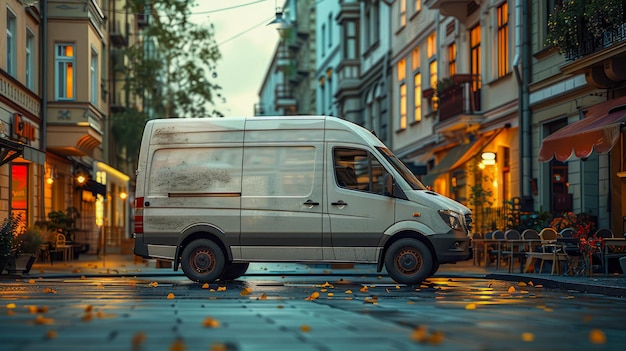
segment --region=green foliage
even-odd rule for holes
[[[550,227],[553,216],[550,212],[539,211],[537,212],[531,212],[521,213],[520,216],[519,226],[517,228],[513,227],[513,229],[517,229],[521,233],[527,229],[533,229],[539,232],[544,228]]]
[[[119,145],[118,152],[125,151],[127,161],[131,164],[136,164],[144,126],[149,117],[146,114],[135,109],[129,109],[121,113],[116,113],[112,115],[112,121],[113,121],[111,130],[115,140]]]
[[[78,229],[76,226],[76,220],[81,217],[77,209],[73,207],[69,207],[66,211],[53,211],[48,214],[48,221],[36,222],[36,225],[46,229],[49,232],[55,233],[59,232],[65,235],[67,241],[73,241],[74,234]]]
[[[24,232],[20,234],[15,237],[16,241],[15,248],[16,246],[16,252],[21,253],[28,253],[32,254],[37,253],[43,243],[44,243],[45,239],[42,229],[36,226],[26,228]]]
[[[144,102],[149,104],[148,108],[157,114],[169,117],[190,117],[223,116],[216,109],[208,110],[208,104],[214,105],[214,98],[222,98],[218,91],[222,88],[213,81],[216,76],[216,62],[222,57],[214,38],[214,29],[212,25],[202,26],[189,22],[191,10],[195,5],[193,0],[153,0],[147,6],[145,0],[130,0],[128,5],[131,12],[138,13],[150,12],[151,16],[140,40],[127,49],[126,53],[129,59],[127,91],[144,96]],[[149,10],[144,8],[150,6]]]
[[[16,250],[15,245],[15,240],[21,219],[21,216],[12,213],[9,217],[4,219],[0,225],[0,257],[8,257],[14,255]]]
[[[622,0],[563,0],[562,4],[553,11],[548,20],[548,29],[547,44],[555,47],[562,53],[569,48],[574,48],[579,46],[582,33],[587,32],[593,37],[597,38],[602,36],[606,31],[615,32],[623,22],[623,4]]]
[[[487,230],[492,227],[491,223],[486,223],[485,209],[490,208],[492,205],[493,191],[489,188],[483,186],[486,184],[491,184],[493,180],[485,173],[484,173],[478,168],[476,160],[473,160],[468,169],[468,174],[473,175],[474,179],[474,184],[469,187],[470,192],[469,195],[469,205],[475,217],[474,224],[476,230],[480,231]]]

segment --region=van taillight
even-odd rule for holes
[[[135,206],[134,227],[134,233],[139,234],[143,234],[143,217],[144,201],[144,197],[138,197],[135,201]]]

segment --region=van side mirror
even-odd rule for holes
[[[395,196],[395,192],[394,191],[395,189],[392,175],[388,173],[383,176],[384,194],[386,196]]]

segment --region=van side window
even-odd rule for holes
[[[361,149],[345,148],[335,148],[333,154],[336,184],[340,187],[348,189],[368,192],[383,195],[384,193],[384,178],[388,173],[380,163],[370,152]]]

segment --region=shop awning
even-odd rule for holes
[[[10,162],[16,158],[21,157],[28,161],[34,162],[41,165],[45,164],[45,153],[38,150],[27,145],[4,138],[0,138],[0,166]]]
[[[539,152],[538,160],[544,162],[549,161],[553,158],[562,162],[569,160],[573,155],[578,158],[586,158],[590,156],[594,150],[598,153],[606,153],[610,151],[618,141],[621,129],[626,124],[626,99],[622,98],[613,101],[609,101],[590,108],[585,118],[581,119],[558,130],[544,139]]]
[[[430,170],[427,174],[422,177],[422,183],[425,185],[430,185],[432,186],[436,178],[456,168],[455,165],[459,164],[458,160],[471,158],[474,154],[468,157],[470,151],[477,143],[476,139],[466,144],[461,144],[451,148],[441,161]]]

